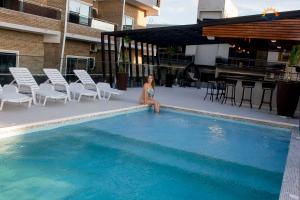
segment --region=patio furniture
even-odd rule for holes
[[[235,80],[227,79],[225,82],[225,96],[222,102],[222,104],[225,103],[225,104],[227,103],[227,99],[231,100],[232,107],[234,105],[236,105],[236,99],[235,101],[236,97],[235,96],[236,92],[236,88],[237,80]],[[231,93],[229,93],[229,90],[231,90]]]
[[[251,81],[242,81],[242,87],[243,89],[241,102],[239,106],[240,108],[245,100],[246,101],[249,102],[251,108],[253,107],[252,104],[252,97],[253,89],[255,86],[255,82]],[[245,98],[245,90],[246,90],[249,89],[250,91],[249,98]]]
[[[206,94],[204,98],[205,101],[208,95],[210,96],[210,99],[213,103],[214,95],[216,95],[215,92],[216,88],[217,90],[216,86],[216,82],[214,81],[208,81],[207,84],[206,90]]]
[[[225,94],[226,84],[225,80],[218,78],[216,82],[217,89],[216,100],[219,101],[223,101],[221,100],[225,98]]]
[[[111,88],[109,84],[107,83],[102,83],[100,82],[96,84],[89,74],[84,70],[74,70],[75,75],[77,76],[79,80],[77,81],[80,81],[86,89],[96,91],[99,99],[108,100],[110,99],[111,95],[120,95],[124,93],[123,91]]]
[[[2,110],[5,102],[18,103],[18,104],[23,103],[28,103],[28,107],[31,107],[32,99],[32,98],[26,95],[22,94],[19,93],[17,87],[12,85],[4,85],[3,89],[0,84],[0,100],[1,102],[0,107],[0,111]]]
[[[70,86],[62,75],[57,69],[52,69],[46,68],[42,70],[44,71],[44,72],[48,78],[48,83],[49,81],[52,85],[53,83],[54,88],[59,91],[65,91],[67,94],[70,101],[72,100],[72,94],[74,98],[77,96],[79,96],[78,101],[79,102],[82,96],[92,97],[93,98],[97,96],[97,93],[93,91],[85,89],[82,84],[78,83],[78,84],[71,83]],[[71,86],[72,84],[72,88]]]
[[[77,101],[80,102],[80,101],[83,95],[84,96],[91,97],[95,102],[97,95],[97,93],[91,90],[88,90],[84,88],[83,84],[79,83],[71,83],[69,86],[70,94],[71,98],[73,95],[73,99],[76,99],[76,96],[78,96]]]
[[[28,69],[19,67],[18,68],[14,67],[10,67],[9,69],[14,79],[13,84],[15,81],[19,89],[24,88],[28,89],[32,96],[34,104],[38,104],[38,99],[40,104],[43,97],[44,101],[42,105],[45,106],[46,104],[47,99],[62,100],[66,103],[68,97],[66,94],[59,92],[55,91],[54,86],[53,86],[49,84],[45,83],[38,85],[37,83]]]
[[[276,85],[276,83],[274,82],[264,82],[263,81],[262,86],[263,91],[261,101],[259,108],[260,110],[263,104],[268,104],[269,106],[271,112],[272,110],[272,105],[273,93],[275,89]],[[268,90],[270,93],[269,101],[265,101],[265,94]]]

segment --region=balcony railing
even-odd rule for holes
[[[78,15],[80,14],[70,12],[69,15],[69,22],[86,26],[97,29],[103,31],[114,31],[115,29],[115,24],[98,19],[90,17],[85,17]]]
[[[17,0],[11,0],[6,3],[6,1],[2,4],[0,4],[0,8],[1,7],[8,9],[26,13],[35,15],[49,18],[54,19],[60,20],[61,18],[61,12],[58,10],[47,7],[45,7],[29,3]]]
[[[153,5],[159,7],[160,7],[160,0],[138,0],[142,3],[148,5]]]

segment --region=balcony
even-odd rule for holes
[[[116,25],[112,23],[106,21],[91,17],[87,17],[83,16],[78,13],[74,12],[69,12],[68,21],[69,21],[68,26],[68,30],[67,37],[79,40],[89,41],[96,42],[100,42],[101,34],[101,32],[106,31],[104,32],[114,31],[116,27]]]
[[[25,2],[17,0],[9,0],[11,1],[5,0],[7,1],[3,0],[5,1],[1,1],[0,8],[5,8],[11,10],[17,11],[30,14],[39,16],[52,19],[60,20],[61,18],[61,12],[58,10],[44,6],[41,6]]]
[[[136,6],[141,9],[146,11],[146,14],[149,16],[157,16],[159,13],[160,4],[160,0],[127,0],[126,3]]]
[[[59,43],[61,34],[60,32],[61,26],[61,21],[59,20],[49,18],[17,11],[8,9],[1,7],[0,8],[0,28],[5,29],[14,30],[22,32],[29,32],[31,33],[44,35],[44,42],[53,43]]]

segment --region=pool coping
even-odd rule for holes
[[[270,121],[271,120],[262,120],[253,118],[227,114],[187,108],[164,104],[160,107],[170,109],[215,117],[219,117],[225,119],[230,119],[239,121],[244,122],[248,122],[262,125],[266,125],[281,128],[286,128],[291,129],[292,132],[286,164],[280,193],[280,200],[300,200],[300,156],[296,155],[300,153],[300,132],[297,125],[287,123]],[[131,106],[126,108],[116,109],[74,116],[50,120],[7,127],[0,128],[0,140],[4,138],[25,134],[32,131],[34,129],[38,130],[40,128],[46,127],[46,129],[50,129],[58,127],[62,125],[76,124],[95,119],[104,118],[122,114],[130,113],[148,108],[148,105],[138,105],[136,106]]]
[[[61,118],[50,120],[36,122],[32,123],[28,123],[19,125],[0,128],[0,140],[4,138],[12,137],[15,136],[25,134],[29,131],[29,132],[37,130],[37,129],[45,127],[46,129],[50,129],[58,127],[61,125],[66,125],[80,123],[101,117],[105,118],[106,117],[110,117],[116,115],[129,113],[135,111],[146,109],[149,106],[143,105],[138,105],[136,106],[131,106],[126,108],[116,109],[111,110],[92,113]]]
[[[282,182],[281,190],[280,195],[280,199],[278,200],[299,200],[300,198],[300,158],[299,154],[300,150],[300,131],[296,129],[292,129],[291,139],[290,141],[288,154]]]
[[[0,139],[13,136],[24,134],[24,132],[37,128],[49,126],[58,126],[64,124],[73,122],[74,123],[80,123],[84,120],[88,121],[93,118],[102,117],[108,117],[112,115],[116,115],[141,109],[145,109],[149,106],[145,105],[138,105],[132,106],[126,108],[116,109],[85,114],[55,119],[30,123],[26,123],[24,124],[0,128]],[[279,128],[295,129],[298,125],[288,123],[269,121],[271,120],[264,120],[247,117],[235,115],[226,114],[222,113],[205,111],[203,110],[194,109],[164,104],[160,106],[163,108],[170,109],[179,111],[188,112],[196,114],[204,115],[226,119],[237,120],[237,121],[254,123],[257,124],[271,126]]]
[[[257,124],[270,126],[280,128],[294,129],[299,127],[298,126],[294,124],[287,123],[281,122],[276,122],[269,120],[265,120],[248,117],[236,115],[227,114],[216,112],[212,112],[201,110],[175,106],[171,105],[167,105],[166,104],[162,105],[163,108],[176,109],[174,110],[189,112],[197,114],[206,115],[214,117],[218,117],[226,119],[230,119],[239,121],[244,122],[248,122]]]

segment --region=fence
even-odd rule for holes
[[[126,63],[120,63],[96,61],[95,57],[68,57],[62,60],[62,64],[61,72],[68,82],[72,82],[77,81],[77,79],[73,72],[74,69],[83,69],[87,71],[96,82],[102,81],[104,82],[108,82],[112,81],[113,85],[116,81],[116,72],[126,72],[128,75],[128,87],[137,87],[143,85],[145,78],[150,74],[154,74],[157,84],[163,84],[165,81],[165,76],[168,72],[173,71],[174,74],[184,69],[184,67],[176,67],[172,66],[144,64]],[[14,80],[9,71],[9,67],[24,67],[29,69],[38,83],[44,83],[47,79],[46,75],[42,72],[44,68],[55,68],[60,70],[60,59],[50,58],[42,56],[28,56],[20,55],[8,54],[4,56],[0,56],[0,84],[2,85],[11,83]],[[168,70],[171,68],[172,70]]]

